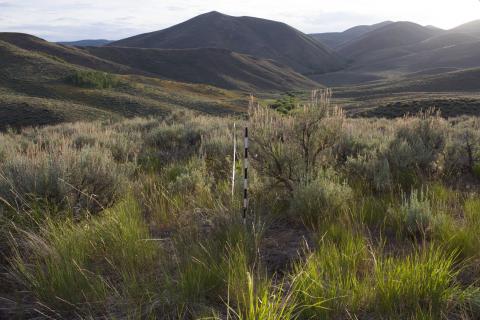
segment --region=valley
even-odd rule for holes
[[[386,21],[370,26],[357,26],[343,32],[307,35],[283,23],[250,17],[234,17],[211,11],[167,29],[116,41],[93,41],[55,44],[27,34],[0,33],[0,90],[2,102],[0,128],[102,118],[160,115],[178,108],[184,108],[213,113],[245,112],[247,96],[251,94],[271,100],[281,96],[282,92],[294,92],[302,100],[310,90],[326,87],[333,88],[335,101],[344,105],[349,114],[358,115],[370,110],[368,114],[396,116],[431,107],[438,107],[446,115],[478,114],[480,85],[480,38],[477,23],[473,22],[448,30],[421,26],[415,23]],[[114,74],[120,84],[113,88],[79,88],[67,83],[66,79],[76,73],[90,70]],[[392,97],[401,97],[401,102],[392,107]]]
[[[480,21],[474,21],[447,30],[406,21],[386,21],[335,32],[307,34],[283,22],[211,11],[163,29],[112,40],[90,37],[85,40],[54,42],[26,33],[0,31],[0,319],[308,320],[312,319],[477,320],[480,308]],[[83,7],[85,2],[70,4],[78,13],[72,23],[81,21],[84,10],[106,6],[107,1]],[[0,10],[15,10],[19,5],[0,1]],[[126,4],[117,0],[112,12]],[[55,14],[55,8],[45,12],[46,18]],[[93,26],[109,29],[104,21]],[[128,15],[114,21],[132,21]],[[52,23],[66,23],[59,16]]]

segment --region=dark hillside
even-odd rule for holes
[[[75,65],[37,50],[26,50],[0,40],[0,112],[0,129],[4,129],[8,126],[16,127],[51,124],[68,121],[86,120],[157,115],[163,115],[176,109],[183,108],[218,114],[237,112],[245,108],[244,94],[224,90],[206,85],[183,84],[175,82],[140,76],[125,76],[110,74],[109,78],[114,79],[114,86],[107,88],[87,88],[73,84],[68,79],[72,76],[85,77],[92,74],[101,76],[105,73]]]
[[[371,25],[362,25],[353,27],[346,30],[342,32],[336,32],[320,33],[310,34],[310,36],[331,48],[335,50],[339,47],[345,45],[350,42],[355,40],[369,32],[390,24],[394,22],[388,21],[383,22]]]
[[[382,27],[373,31],[367,33],[358,39],[339,48],[340,53],[352,59],[356,59],[362,56],[366,56],[375,51],[398,47],[420,42],[442,32],[443,31],[434,30],[409,22],[395,22]]]
[[[317,41],[297,30],[283,23],[251,17],[234,17],[215,12],[209,12],[164,30],[139,35],[111,43],[109,46],[172,49],[201,48],[224,48],[237,52],[274,60],[289,66],[298,72],[305,74],[320,73],[340,69],[343,65],[342,59],[335,53]]]
[[[90,47],[85,49],[94,55],[121,64],[128,65],[134,69],[143,71],[152,75],[177,81],[195,83],[204,83],[228,89],[257,90],[288,90],[301,88],[305,89],[312,88],[319,85],[288,68],[271,60],[261,59],[223,49],[208,48],[171,50],[109,47]]]

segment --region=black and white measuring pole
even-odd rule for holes
[[[249,143],[248,136],[248,127],[245,127],[244,144],[244,177],[243,208],[243,221],[245,225],[246,223],[246,219],[248,207],[248,165],[249,167],[248,158],[248,147]]]
[[[232,171],[232,182],[231,189],[232,205],[234,201],[235,183],[236,163],[237,142],[236,135],[236,125],[234,122],[233,127],[233,132],[232,136],[233,140],[233,152]]]

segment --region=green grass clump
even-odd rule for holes
[[[25,283],[39,302],[53,307],[60,312],[73,312],[79,310],[86,312],[95,312],[105,307],[104,302],[109,297],[116,299],[141,302],[148,301],[155,287],[148,275],[152,272],[157,264],[158,251],[154,244],[148,241],[149,237],[148,230],[140,216],[139,207],[133,199],[128,199],[89,222],[88,226],[68,221],[61,223],[49,220],[38,235],[28,232],[23,233],[23,242],[15,242],[16,254],[12,262],[12,272],[18,280]]]
[[[117,87],[121,85],[121,81],[115,76],[111,74],[105,72],[95,71],[77,71],[71,75],[66,79],[67,83],[80,87],[94,89],[108,89]]]
[[[350,231],[341,226],[331,226],[320,241],[318,250],[310,255],[305,262],[297,263],[294,269],[293,278],[294,289],[298,294],[299,304],[302,310],[302,316],[306,318],[327,319],[350,312],[354,313],[362,308],[362,303],[370,294],[362,279],[367,275],[370,261],[370,255],[364,239],[360,236],[356,236]]]
[[[266,280],[255,280],[251,274],[247,272],[247,291],[242,297],[242,305],[238,305],[236,308],[228,305],[228,309],[227,318],[231,319],[246,320],[260,320],[295,319],[299,319],[298,309],[295,303],[296,295],[295,291],[285,291],[283,283],[276,286],[270,281]]]
[[[390,318],[412,318],[419,314],[427,314],[431,317],[437,318],[449,311],[457,303],[461,303],[464,296],[461,286],[455,281],[459,271],[454,267],[455,253],[447,253],[437,248],[432,247],[401,258],[387,258],[376,264],[374,276],[376,292],[372,306],[378,314]]]
[[[450,215],[443,214],[437,217],[433,233],[433,237],[443,243],[449,250],[458,252],[459,259],[470,259],[479,257],[478,247],[480,246],[480,237],[478,231],[480,228],[480,200],[476,197],[469,197],[463,202],[462,209],[464,215],[463,219],[459,221]]]

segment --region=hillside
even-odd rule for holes
[[[457,27],[450,30],[450,32],[470,34],[477,37],[480,37],[480,20],[476,20],[461,25]]]
[[[392,23],[394,23],[390,21],[386,21],[371,25],[362,25],[353,27],[346,30],[342,32],[338,32],[318,33],[310,34],[310,36],[331,48],[335,50],[341,46],[345,45],[350,42],[355,40],[367,33]]]
[[[134,72],[131,68],[108,61],[91,55],[79,48],[71,47],[49,42],[37,37],[28,34],[18,33],[0,33],[0,40],[11,44],[19,48],[33,52],[41,53],[45,56],[53,57],[62,61],[94,69],[108,72],[126,74]]]
[[[261,59],[223,49],[207,48],[167,50],[161,49],[123,48],[115,47],[90,47],[84,49],[96,56],[143,71],[151,75],[182,82],[197,83],[205,83],[227,89],[239,89],[249,91],[261,91],[304,89],[313,88],[319,85],[290,69],[271,60]]]
[[[68,63],[97,70],[124,75],[140,75],[193,83],[201,83],[231,89],[251,91],[263,91],[288,90],[301,88],[308,89],[319,85],[288,68],[275,62],[230,52],[228,50],[212,49],[182,50],[173,51],[157,50],[145,50],[133,48],[94,47],[79,48],[51,43],[31,35],[14,33],[0,33],[0,39],[17,47]]]
[[[221,114],[241,111],[245,106],[244,94],[220,89],[206,85],[187,84],[134,75],[110,75],[114,82],[110,88],[90,88],[75,85],[67,81],[69,77],[78,74],[105,74],[63,61],[57,57],[38,51],[26,50],[0,40],[0,111],[0,131],[9,126],[16,127],[49,124],[72,121],[155,115],[163,115],[177,109],[191,109],[209,113]]]
[[[445,72],[480,67],[480,39],[472,34],[461,32],[462,27],[447,31],[432,27],[425,27],[407,22],[400,22],[390,24],[367,33],[355,40],[341,47],[339,51],[350,59],[349,67],[338,72],[316,75],[313,79],[328,86],[347,86],[372,81],[395,81],[400,80],[404,77],[413,78],[419,76],[440,74]]]
[[[370,84],[363,86],[359,86],[360,90],[370,94],[381,93],[410,92],[480,92],[480,71],[480,67],[457,70],[439,70],[438,74],[426,75],[419,73],[412,76],[397,79],[394,81],[388,81]]]
[[[114,41],[103,39],[87,39],[85,40],[74,41],[64,42],[58,42],[58,44],[73,46],[104,46]]]
[[[200,48],[223,48],[261,58],[272,59],[289,66],[298,72],[304,74],[321,73],[340,69],[343,65],[342,59],[335,53],[317,41],[297,30],[283,23],[251,17],[234,17],[215,12],[209,12],[164,30],[139,35],[112,43],[108,46],[173,49]]]
[[[426,39],[422,41],[402,46],[371,51],[368,55],[358,56],[349,68],[365,71],[397,70],[403,73],[414,72],[421,70],[430,68],[461,67],[473,67],[478,65],[477,58],[480,57],[480,51],[476,48],[480,40],[470,35],[461,33],[443,33]]]
[[[375,70],[384,70],[388,69],[393,70],[398,70],[404,74],[406,73],[415,72],[422,70],[441,68],[470,68],[480,66],[480,41],[468,42],[455,45],[444,46],[431,50],[423,50],[412,54],[404,55],[373,63],[365,67],[365,69]]]
[[[441,33],[441,31],[434,30],[409,22],[395,22],[382,27],[373,31],[367,33],[358,39],[339,48],[339,53],[352,59],[357,59],[363,56],[367,56],[373,51],[389,49],[411,44],[425,40],[437,34]]]

